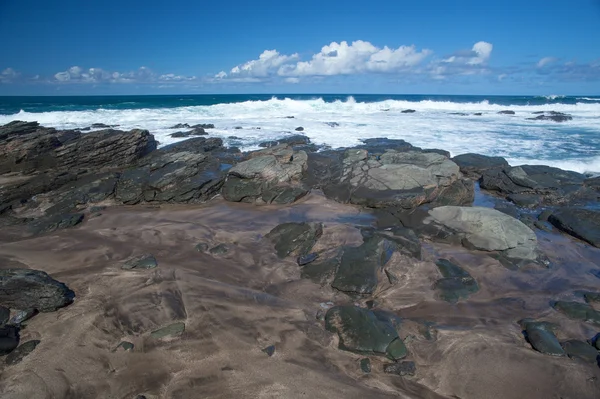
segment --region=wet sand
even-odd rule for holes
[[[324,233],[314,250],[323,251],[346,245],[358,245],[363,241],[357,227],[374,224],[372,216],[356,207],[331,202],[315,191],[296,205],[281,207],[228,203],[218,198],[204,205],[111,207],[75,228],[30,238],[20,236],[20,227],[0,231],[0,264],[4,267],[26,267],[45,271],[75,291],[75,303],[56,312],[38,314],[21,332],[21,342],[39,338],[41,342],[33,353],[15,366],[0,366],[0,397],[9,399],[68,398],[133,398],[142,394],[149,398],[430,398],[600,398],[600,367],[567,358],[556,358],[533,351],[523,337],[516,320],[528,317],[559,323],[558,339],[588,339],[600,331],[600,327],[567,319],[548,305],[550,300],[574,298],[578,291],[600,291],[600,280],[588,272],[600,268],[600,251],[559,234],[539,233],[540,247],[552,262],[549,269],[531,268],[513,272],[485,254],[437,243],[424,243],[424,262],[395,253],[388,266],[402,276],[398,285],[382,284],[375,297],[381,308],[393,311],[404,319],[401,331],[418,371],[415,377],[399,377],[383,373],[384,358],[371,357],[373,372],[367,375],[360,370],[358,361],[365,356],[337,350],[337,338],[325,330],[316,315],[325,303],[365,303],[302,278],[294,258],[279,259],[264,235],[278,224],[290,221],[323,221]],[[455,305],[439,300],[431,286],[441,276],[433,262],[442,256],[465,268],[479,283],[480,291]],[[154,270],[127,271],[120,268],[125,258],[152,252],[160,266]],[[180,337],[158,340],[150,337],[150,332],[178,321],[186,322],[185,332]],[[225,243],[231,250],[222,255],[198,252],[194,245],[204,242],[210,247]],[[425,321],[431,322],[434,339],[427,340],[419,332]],[[115,350],[122,340],[136,345],[132,352]],[[274,344],[277,352],[271,358],[261,349]]]

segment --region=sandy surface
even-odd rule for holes
[[[559,339],[590,339],[600,327],[570,320],[548,307],[551,299],[572,299],[577,290],[600,290],[600,280],[587,272],[600,266],[600,252],[561,235],[539,235],[540,245],[552,262],[551,269],[508,270],[487,255],[445,245],[425,243],[425,261],[416,261],[395,253],[390,264],[402,277],[396,286],[383,284],[376,296],[382,308],[392,310],[405,319],[401,333],[418,368],[416,377],[404,378],[382,373],[386,359],[371,357],[373,371],[369,376],[361,372],[358,362],[364,356],[337,350],[337,338],[326,331],[315,316],[325,302],[352,303],[350,297],[300,278],[300,271],[293,258],[279,259],[263,236],[279,223],[290,221],[320,221],[326,225],[316,250],[324,250],[343,245],[358,245],[362,240],[356,225],[369,225],[373,220],[359,209],[331,202],[316,193],[290,208],[227,203],[218,199],[201,206],[119,207],[105,209],[100,216],[90,218],[78,227],[32,238],[18,238],[18,228],[0,232],[0,267],[25,267],[44,270],[76,291],[76,303],[56,312],[36,315],[21,332],[21,343],[33,338],[42,340],[34,352],[14,367],[0,366],[0,397],[4,399],[73,398],[133,398],[140,393],[149,398],[364,398],[395,397],[418,398],[600,398],[600,367],[567,358],[554,358],[533,351],[515,321],[528,316],[560,323]],[[468,300],[454,305],[438,300],[431,284],[441,277],[432,261],[440,257],[451,259],[469,271],[482,288]],[[119,267],[126,258],[143,253],[153,253],[160,264],[155,270],[125,271]],[[181,337],[159,340],[150,337],[150,332],[180,320],[187,327]],[[213,246],[224,242],[231,248],[227,254],[214,256],[194,249],[201,241]],[[422,321],[433,321],[435,340],[427,340],[417,333]],[[124,340],[136,344],[132,353],[114,349]],[[271,358],[261,350],[275,344],[276,354]]]

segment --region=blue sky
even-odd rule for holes
[[[386,1],[331,0],[277,1],[268,0],[190,1],[114,0],[94,1],[2,0],[0,6],[0,95],[125,94],[234,93],[320,93],[461,94],[600,94],[600,0],[519,0],[455,0]]]

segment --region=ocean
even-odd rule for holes
[[[182,140],[169,135],[179,130],[170,128],[177,123],[214,123],[215,129],[209,129],[210,136],[223,138],[225,144],[247,150],[257,149],[259,143],[295,134],[304,134],[315,144],[335,148],[352,146],[367,138],[384,137],[405,140],[418,147],[446,149],[454,156],[469,152],[505,157],[511,165],[530,164],[543,164],[583,173],[600,174],[600,96],[471,96],[425,95],[304,95],[207,95],[36,97],[0,97],[0,125],[15,120],[36,121],[45,126],[63,129],[82,129],[97,123],[115,125],[124,130],[139,128],[150,130],[162,146]],[[555,111],[570,114],[574,119],[564,122],[530,120],[538,111]],[[498,114],[505,110],[515,111],[514,115]],[[300,133],[294,130],[299,127],[305,129]],[[414,110],[411,114],[401,111]]]

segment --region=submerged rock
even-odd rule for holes
[[[82,222],[84,218],[84,214],[80,213],[73,213],[71,214],[62,214],[36,220],[30,226],[30,230],[36,234],[46,233],[55,231],[55,230],[73,227],[77,225]]]
[[[327,330],[338,334],[339,338],[339,349],[363,354],[384,355],[391,357],[394,360],[398,360],[406,356],[406,349],[400,339],[394,326],[389,323],[379,320],[371,310],[360,308],[353,306],[337,306],[329,309],[325,316],[325,326]]]
[[[569,317],[569,318],[582,321],[589,322],[600,325],[600,311],[597,311],[589,305],[584,303],[565,301],[556,301],[553,305],[552,304],[553,308]]]
[[[285,223],[277,226],[268,233],[265,237],[269,239],[274,244],[277,255],[281,258],[291,255],[303,256],[309,254],[311,249],[323,233],[323,227],[321,223],[310,222],[306,223]]]
[[[6,307],[0,305],[0,327],[1,327],[6,324],[9,320],[10,316],[10,309]]]
[[[129,259],[124,262],[121,268],[126,270],[152,269],[156,268],[158,265],[156,258],[151,254],[141,254],[143,255],[136,256]]]
[[[364,358],[360,360],[360,366],[361,370],[365,373],[370,373],[371,371],[371,363],[369,358]]]
[[[222,243],[210,249],[209,252],[213,255],[221,255],[225,254],[229,252],[229,248],[226,244]]]
[[[569,121],[573,119],[571,115],[559,112],[553,111],[551,111],[547,113],[546,114],[542,113],[535,117],[531,118],[525,118],[528,120],[541,120],[545,121],[548,120],[556,122],[562,122]]]
[[[48,274],[42,271],[30,269],[0,269],[0,304],[15,309],[36,309],[42,312],[51,312],[68,305],[72,303],[75,296],[74,292],[64,284],[51,278]]]
[[[39,340],[31,340],[24,343],[18,347],[13,351],[6,357],[6,365],[14,365],[19,363],[27,356],[34,351],[37,346],[41,341]]]
[[[115,349],[115,351],[121,349],[124,351],[132,351],[134,348],[134,344],[130,342],[126,341],[123,341],[119,343],[119,344]]]
[[[548,323],[531,321],[525,321],[520,324],[525,330],[526,338],[533,348],[539,352],[553,356],[563,356],[566,354],[552,330],[552,326]]]
[[[440,298],[448,302],[454,303],[461,299],[465,299],[479,290],[478,284],[472,276],[465,270],[445,259],[439,259],[436,263],[437,266],[444,278],[439,280],[434,284],[434,288],[440,291]]]
[[[397,251],[405,255],[413,257],[420,260],[422,257],[422,245],[416,233],[411,229],[399,226],[395,226],[384,230],[376,230],[366,229],[360,230],[364,237],[369,237],[375,235],[383,237],[394,242]]]
[[[594,246],[600,248],[600,211],[576,208],[560,208],[549,216],[548,221],[556,227],[566,233],[585,241]]]
[[[151,337],[155,339],[160,339],[171,336],[180,336],[185,330],[185,323],[181,322],[178,322],[151,332]]]
[[[585,361],[591,363],[597,363],[600,353],[597,349],[585,342],[577,340],[569,340],[561,344],[565,351],[568,356],[572,358],[577,358]]]
[[[319,253],[310,253],[306,255],[302,255],[297,258],[297,262],[299,266],[304,266],[314,261],[319,257]]]
[[[362,245],[358,247],[349,247],[344,249],[339,266],[332,284],[333,288],[347,293],[366,294],[370,294],[374,292],[379,282],[379,277],[383,271],[383,268],[390,259],[396,248],[395,244],[391,241],[380,236],[374,236],[366,239]]]
[[[415,362],[411,361],[405,361],[401,362],[389,364],[384,365],[384,372],[388,374],[393,374],[401,376],[414,376],[416,373],[416,366]]]
[[[261,350],[265,353],[270,357],[272,357],[275,353],[276,349],[274,345],[271,345]]]

